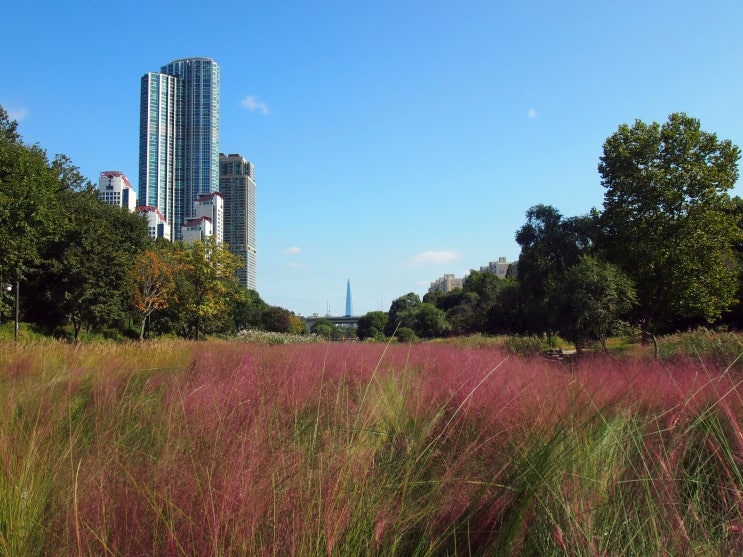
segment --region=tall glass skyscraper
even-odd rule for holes
[[[254,165],[238,154],[221,155],[220,156],[220,191],[224,200],[224,240],[228,245],[229,251],[240,258],[244,266],[235,273],[242,285],[249,289],[256,290],[256,187],[254,171]]]
[[[139,205],[157,207],[171,226],[176,239],[181,239],[181,225],[193,215],[194,201],[198,196],[219,191],[219,177],[220,68],[214,60],[207,58],[188,58],[174,61],[162,67],[160,72],[149,72],[141,78],[139,177]]]

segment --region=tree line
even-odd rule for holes
[[[98,199],[96,189],[63,154],[50,159],[40,146],[25,144],[17,129],[17,125],[0,105],[0,286],[0,316],[4,321],[12,318],[15,293],[13,286],[18,285],[21,319],[45,334],[70,335],[76,342],[82,330],[117,337],[133,336],[143,338],[149,334],[175,334],[189,338],[199,338],[205,334],[231,334],[242,328],[253,328],[281,332],[304,332],[304,323],[287,309],[269,305],[254,291],[241,287],[234,273],[241,263],[226,247],[211,240],[189,244],[150,239],[145,218],[126,209],[104,204]]]
[[[413,292],[394,300],[388,312],[370,312],[360,319],[358,333],[361,338],[395,335],[426,337],[477,333],[559,335],[580,347],[589,342],[600,342],[605,348],[608,335],[630,330],[651,336],[692,327],[723,323],[737,327],[743,316],[741,294],[743,199],[729,195],[738,178],[739,147],[701,129],[699,121],[682,113],[673,113],[664,124],[636,121],[631,125],[623,124],[605,141],[598,168],[604,190],[603,210],[594,209],[587,215],[564,217],[556,207],[540,204],[526,210],[526,222],[514,235],[521,249],[517,267],[517,279],[500,280],[493,273],[473,271],[459,289],[425,294],[422,300]]]
[[[412,292],[395,299],[387,312],[370,312],[359,318],[357,337],[405,340],[477,333],[559,335],[579,347],[594,340],[605,346],[610,335],[631,329],[650,336],[696,326],[723,323],[736,327],[743,317],[741,289],[743,242],[743,199],[729,195],[738,178],[739,147],[702,129],[698,120],[677,112],[664,123],[621,125],[604,143],[598,167],[604,194],[603,209],[565,218],[555,206],[537,205],[526,210],[526,221],[514,236],[521,249],[515,279],[500,279],[492,273],[473,271],[459,289],[420,296]],[[12,314],[13,295],[5,286],[19,285],[22,319],[47,334],[70,334],[76,341],[83,330],[119,336],[145,337],[151,334],[174,334],[193,339],[208,334],[230,335],[243,328],[305,334],[304,322],[287,309],[266,304],[256,292],[240,286],[234,273],[240,263],[225,247],[210,240],[188,244],[150,239],[144,217],[98,201],[96,189],[63,154],[49,160],[41,146],[25,144],[4,109],[0,106],[0,286],[0,317],[6,321]],[[344,335],[331,323],[320,320],[313,332],[332,338]]]

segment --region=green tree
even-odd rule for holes
[[[264,329],[271,332],[288,333],[292,331],[293,324],[292,313],[288,310],[279,306],[270,306],[263,311],[262,320],[262,324]]]
[[[410,328],[406,327],[400,327],[396,330],[395,337],[401,343],[410,343],[418,340],[414,330]]]
[[[151,243],[144,219],[121,208],[99,202],[95,189],[89,184],[82,186],[83,178],[66,160],[60,169],[66,176],[59,179],[68,183],[60,195],[60,205],[67,217],[62,233],[46,253],[47,272],[42,272],[37,283],[37,291],[47,293],[46,297],[63,309],[65,317],[73,325],[74,337],[77,342],[82,326],[99,330],[105,327],[122,327],[131,308],[127,276],[138,253]]]
[[[384,331],[388,321],[388,316],[387,312],[379,311],[373,311],[367,313],[359,318],[357,329],[357,332],[359,339],[363,340],[367,338],[377,339],[384,336]]]
[[[451,325],[447,322],[446,313],[432,304],[423,302],[425,303],[412,304],[408,307],[404,307],[396,311],[396,319],[398,323],[398,329],[410,329],[414,331],[418,337],[431,338],[443,336],[451,330]],[[399,336],[396,332],[394,336]]]
[[[728,140],[718,140],[715,134],[701,131],[699,121],[682,113],[675,113],[662,126],[657,123],[646,124],[638,120],[631,126],[624,124],[606,140],[598,168],[605,188],[603,212],[600,217],[601,233],[598,239],[600,254],[609,261],[618,265],[635,283],[639,300],[638,319],[645,330],[654,333],[694,322],[713,322],[734,303],[739,269],[738,260],[734,248],[741,240],[741,232],[737,225],[734,205],[728,193],[737,180],[740,150]]]
[[[437,306],[445,312],[447,320],[451,326],[451,332],[456,335],[465,335],[480,331],[479,327],[478,318],[479,310],[482,306],[480,297],[477,292],[465,292],[458,288],[458,292],[450,292],[453,296],[448,295],[442,298]],[[452,304],[455,300],[458,303]]]
[[[426,303],[422,303],[412,309],[404,311],[400,318],[404,326],[410,324],[417,336],[424,338],[432,338],[444,336],[451,330],[451,326],[447,320],[445,312],[432,304]]]
[[[233,331],[245,329],[262,329],[263,312],[269,307],[267,303],[263,301],[257,291],[250,289],[246,289],[240,285],[234,285],[234,293],[228,298],[233,301],[230,310]]]
[[[585,256],[566,272],[562,288],[562,299],[559,328],[560,335],[575,344],[579,351],[584,340],[594,340],[600,343],[605,352],[607,348],[607,337],[628,314],[636,302],[635,290],[630,279],[616,266],[589,256]]]
[[[401,314],[414,308],[421,304],[421,300],[419,296],[411,291],[409,293],[399,297],[392,302],[388,314],[388,322],[384,331],[386,336],[393,336],[396,329],[400,326],[406,326],[401,324]]]
[[[739,271],[737,288],[735,296],[736,300],[724,317],[726,322],[739,329],[743,324],[743,273]],[[733,208],[732,212],[740,230],[743,230],[743,198],[736,196],[732,197]],[[743,271],[743,236],[734,247],[738,260],[738,268]]]
[[[485,328],[484,332],[492,334],[513,334],[524,330],[523,323],[521,295],[521,286],[519,282],[515,280],[506,278],[504,283],[494,303],[489,309]]]
[[[336,339],[341,337],[341,332],[336,325],[327,319],[321,318],[316,321],[313,324],[310,328],[310,333],[329,339]]]
[[[204,240],[191,243],[177,243],[174,255],[179,268],[176,283],[176,293],[177,297],[176,312],[182,324],[181,329],[184,335],[198,339],[203,329],[218,330],[223,323],[228,309],[227,295],[237,281],[235,273],[242,263],[222,244],[218,244],[213,237]]]
[[[0,247],[0,279],[17,284],[24,279],[26,270],[38,264],[46,241],[56,233],[61,214],[57,206],[57,193],[63,187],[48,161],[46,154],[39,146],[26,146],[17,131],[17,122],[10,120],[5,110],[0,105]]]
[[[447,320],[451,327],[450,332],[455,335],[463,335],[471,333],[477,330],[475,322],[475,312],[478,306],[479,296],[476,292],[464,292],[462,288],[458,287],[447,292],[439,291],[425,293],[423,298],[423,302],[433,304],[439,309],[445,312]]]
[[[523,323],[526,332],[535,333],[552,333],[558,329],[560,289],[564,274],[570,267],[578,262],[580,255],[588,251],[590,244],[587,231],[590,230],[590,217],[580,217],[564,219],[561,213],[552,206],[537,205],[530,208],[526,213],[527,221],[516,234],[516,240],[522,249],[518,262],[518,275],[521,286],[521,295]]]
[[[510,279],[500,279],[496,274],[485,271],[472,271],[466,278],[463,285],[463,294],[475,303],[471,303],[471,314],[469,328],[468,332],[485,332],[488,327],[488,316],[491,310],[498,300],[500,295],[504,288],[510,281]]]
[[[441,290],[437,290],[433,292],[429,292],[424,295],[422,299],[423,303],[430,303],[446,312],[462,303],[462,295],[463,291],[461,287],[456,287],[448,292],[444,292]]]

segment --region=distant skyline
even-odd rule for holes
[[[51,155],[64,152],[94,184],[102,170],[122,171],[136,187],[138,172],[139,94],[140,76],[174,59],[208,56],[221,66],[221,153],[238,153],[254,164],[257,189],[257,289],[264,301],[303,314],[344,314],[347,279],[353,284],[354,314],[388,309],[393,299],[412,291],[422,296],[431,282],[447,272],[460,276],[502,256],[511,261],[519,257],[514,235],[530,206],[540,203],[556,206],[566,217],[583,214],[603,204],[603,191],[597,169],[603,143],[622,123],[664,121],[673,111],[699,118],[702,128],[743,147],[743,2],[730,0],[703,3],[680,0],[607,2],[423,1],[241,3],[224,1],[209,9],[194,1],[93,4],[73,0],[63,5],[44,1],[35,4],[11,3],[3,11],[5,51],[0,82],[0,104],[16,119],[25,142],[40,144]],[[733,194],[743,195],[739,182]]]

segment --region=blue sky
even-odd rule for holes
[[[347,278],[351,280],[354,314],[388,308],[392,300],[411,291],[424,295],[430,282],[447,272],[460,276],[501,256],[514,261],[520,253],[513,237],[530,205],[551,203],[567,216],[583,214],[604,202],[597,167],[604,140],[622,123],[664,121],[671,112],[682,111],[701,120],[702,128],[743,146],[743,1],[727,0],[706,2],[678,0],[599,2],[359,0],[248,2],[139,1],[98,3],[72,0],[65,2],[13,2],[3,8],[3,45],[0,102],[19,123],[23,138],[54,153],[65,153],[94,183],[102,170],[122,170],[135,186],[138,171],[139,77],[177,58],[207,56],[221,66],[221,152],[241,154],[255,164],[258,189],[258,291],[265,301],[302,314],[344,313]]]

